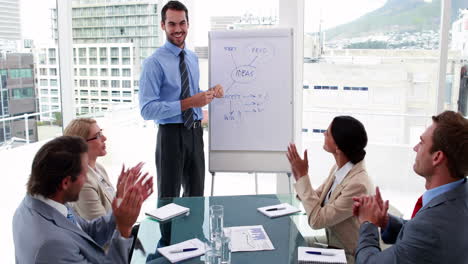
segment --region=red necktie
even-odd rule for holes
[[[414,217],[417,213],[422,207],[422,196],[420,197],[419,198],[416,203],[413,211],[412,216],[411,218],[415,218]]]

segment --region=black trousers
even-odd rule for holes
[[[183,196],[204,196],[205,167],[203,134],[203,130],[198,120],[195,128],[186,129],[182,124],[171,124],[159,125],[157,137],[156,156],[155,161],[156,161],[158,193],[158,198],[179,197],[181,185],[184,191]]]

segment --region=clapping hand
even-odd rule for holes
[[[141,169],[145,163],[141,162],[135,166],[130,169],[125,170],[125,165],[122,165],[122,169],[120,175],[118,179],[117,187],[117,191],[116,198],[122,199],[126,192],[133,186],[137,185],[141,187],[143,202],[153,193],[153,180],[152,176],[148,177],[149,173],[145,173],[142,177]]]
[[[296,180],[304,176],[308,173],[308,159],[307,150],[304,151],[304,160],[303,158],[302,160],[297,151],[295,144],[291,143],[288,147],[287,157],[289,161],[291,166],[292,172]]]
[[[380,191],[378,187],[376,187],[376,195],[373,196],[363,195],[359,197],[353,197],[354,202],[353,207],[353,213],[358,219],[361,224],[366,221],[370,222],[381,228],[385,228],[388,224],[389,218],[388,214],[389,202],[388,200],[384,202],[382,199]]]

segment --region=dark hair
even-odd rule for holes
[[[459,113],[451,111],[446,111],[436,116],[431,117],[436,126],[433,133],[431,153],[441,150],[447,158],[447,166],[452,177],[457,178],[464,178],[468,173],[468,120]]]
[[[353,164],[355,164],[363,160],[366,154],[365,148],[368,140],[366,131],[362,123],[356,119],[350,116],[338,116],[333,119],[331,126],[331,134],[335,142],[338,147],[346,156]]]
[[[75,181],[82,170],[81,158],[83,153],[87,152],[88,147],[83,138],[75,136],[62,136],[54,139],[43,145],[35,155],[32,165],[31,174],[27,184],[27,192],[31,195],[39,194],[45,197],[49,197],[55,194],[58,190],[62,180],[68,176],[71,176],[72,181]]]
[[[184,4],[178,1],[168,1],[163,7],[161,11],[161,21],[164,23],[166,19],[166,13],[168,9],[180,11],[185,11],[185,15],[188,23],[189,22],[188,11],[188,10]]]

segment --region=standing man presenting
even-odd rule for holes
[[[222,97],[224,93],[222,86],[217,85],[204,92],[200,91],[199,84],[199,68],[197,55],[184,47],[189,26],[188,11],[183,4],[177,1],[170,1],[161,9],[161,27],[166,32],[167,42],[152,55],[145,60],[140,80],[140,86],[139,99],[141,115],[146,120],[154,120],[159,126],[157,138],[156,158],[158,197],[179,197],[181,185],[184,190],[183,196],[203,196],[204,192],[205,169],[203,135],[203,130],[201,126],[201,121],[203,117],[201,107],[210,103],[213,99]]]

